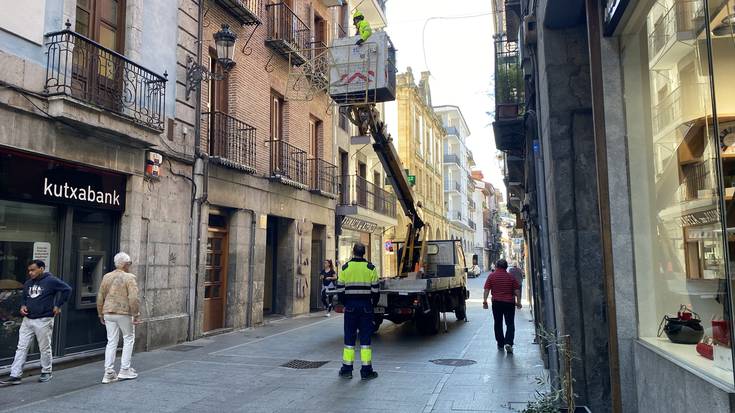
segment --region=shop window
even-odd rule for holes
[[[731,123],[735,122],[735,99],[730,98],[729,90],[734,80],[735,50],[731,29],[724,41],[705,30],[705,19],[709,18],[713,26],[733,12],[734,0],[729,0],[726,8],[713,8],[711,16],[706,16],[703,0],[670,0],[658,2],[641,13],[642,20],[631,22],[631,27],[640,27],[640,31],[622,37],[625,102],[629,156],[632,213],[635,254],[637,303],[640,341],[721,382],[733,384],[733,366],[730,349],[732,308],[727,286],[732,279],[726,268],[735,269],[735,238],[731,233],[735,227],[735,210],[730,187],[735,187],[735,166],[730,159],[735,159],[735,150],[723,142]],[[677,343],[660,330],[665,316],[675,317],[682,305],[701,319],[703,340],[714,339],[713,360],[697,352],[696,339],[690,344]],[[710,92],[710,79],[714,79],[717,92],[716,106]],[[714,51],[713,68],[708,62],[709,47]]]
[[[23,284],[27,279],[27,266],[32,259],[42,259],[46,264],[47,271],[58,272],[59,252],[59,212],[57,207],[0,200],[0,365],[7,364],[1,361],[12,359],[17,344],[18,332],[22,319],[20,311]]]

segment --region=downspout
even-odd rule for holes
[[[248,287],[247,294],[247,298],[248,306],[246,316],[246,327],[252,327],[253,311],[253,291],[254,285],[255,263],[254,264],[255,254],[256,220],[256,215],[255,211],[249,209],[245,209],[250,213],[251,217],[250,239],[250,243],[248,263],[248,279],[247,283]]]
[[[608,343],[610,358],[610,374],[611,396],[613,411],[618,412],[622,410],[622,404],[620,390],[620,377],[616,309],[614,270],[613,263],[608,172],[604,109],[604,86],[602,76],[601,38],[601,15],[598,0],[586,0],[587,30],[590,64],[590,76],[592,100],[592,108],[598,194],[598,199],[604,278],[606,292],[607,316],[609,335]]]
[[[205,158],[200,149],[201,141],[201,102],[200,83],[196,87],[194,130],[194,151],[195,157],[192,172],[193,188],[191,224],[190,232],[192,237],[191,241],[190,262],[189,293],[187,303],[187,309],[189,316],[187,339],[191,340],[195,339],[197,306],[196,299],[199,276],[201,236],[201,211],[203,202],[207,200],[207,191],[206,186],[207,182]],[[197,49],[196,64],[201,64],[203,45],[203,16],[204,12],[202,2],[198,3],[197,39]]]

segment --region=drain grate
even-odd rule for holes
[[[164,350],[170,351],[185,352],[201,348],[201,346],[185,345],[178,345],[176,346],[170,347]]]
[[[429,361],[438,365],[458,367],[471,365],[476,364],[476,360],[464,359],[437,359]]]
[[[313,369],[318,368],[328,363],[328,361],[317,361],[295,360],[290,361],[280,366],[283,367],[297,369]]]

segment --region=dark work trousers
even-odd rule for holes
[[[514,317],[516,308],[514,303],[496,301],[492,301],[492,310],[494,322],[494,330],[496,342],[498,347],[502,347],[506,344],[513,345],[515,332]],[[503,332],[503,319],[505,319],[506,330],[505,335]]]
[[[360,345],[362,349],[370,349],[371,341],[371,336],[373,332],[373,307],[370,300],[350,300],[345,304],[344,313],[344,343],[346,347],[355,347],[357,338],[359,337]],[[371,356],[371,352],[368,360],[363,360],[361,371],[367,372],[372,371]],[[343,365],[343,369],[351,370],[353,365]]]

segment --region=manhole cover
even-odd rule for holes
[[[438,365],[458,367],[463,366],[467,366],[471,365],[476,364],[476,361],[468,359],[437,359],[429,361]]]
[[[290,361],[280,366],[283,367],[297,369],[311,369],[318,368],[328,363],[328,361],[317,361],[295,360]]]
[[[171,347],[166,349],[166,350],[171,351],[185,352],[201,348],[201,346],[185,345],[179,345],[177,346]]]

